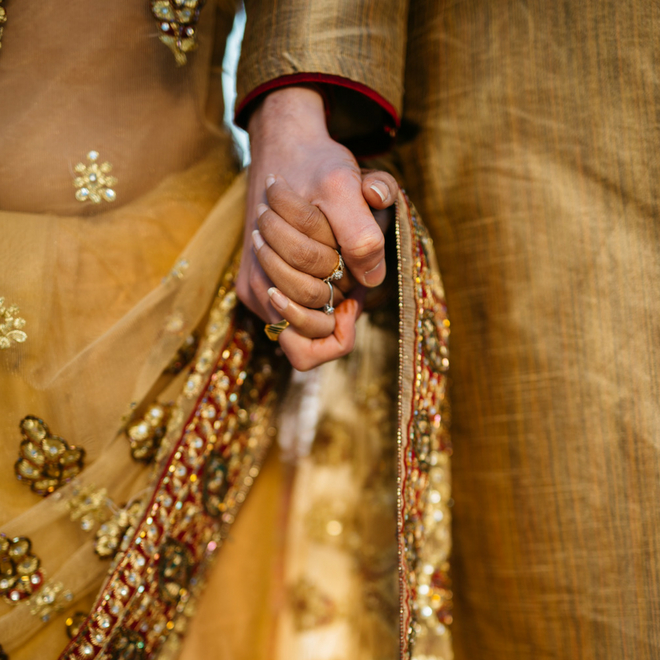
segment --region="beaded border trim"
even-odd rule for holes
[[[451,548],[451,505],[450,458],[452,450],[449,434],[449,405],[446,397],[447,385],[449,324],[444,292],[434,254],[432,240],[406,195],[401,193],[397,207],[397,236],[400,320],[398,452],[399,458],[398,493],[398,515],[401,659],[406,660],[441,655],[451,648],[452,596],[448,559]]]
[[[172,426],[182,428],[173,444],[160,447],[166,452],[154,490],[138,523],[132,528],[124,550],[117,554],[110,574],[85,622],[59,658],[73,660],[157,657],[183,634],[197,596],[204,583],[204,576],[227,535],[238,511],[259,472],[267,451],[276,433],[272,423],[278,374],[286,371],[273,364],[272,348],[267,355],[252,339],[256,330],[249,319],[236,311],[236,296],[233,290],[220,297],[212,310],[205,338],[182,394],[185,399],[196,399],[194,410],[183,426],[173,413]],[[215,350],[209,346],[208,338],[225,334],[227,339]],[[218,311],[229,326],[220,321]]]

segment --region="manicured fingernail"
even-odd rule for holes
[[[271,174],[266,177],[265,184],[266,184],[266,188],[268,188],[275,183],[276,179],[274,175]]]
[[[260,218],[269,208],[268,206],[262,203],[261,203],[257,205],[256,210],[257,218]]]
[[[284,311],[287,307],[289,303],[289,299],[285,296],[275,287],[268,288],[268,294],[270,298],[272,305],[280,311]]]
[[[372,275],[376,275],[376,273],[381,266],[385,262],[382,259],[374,268],[370,270],[365,272],[364,279],[366,285],[369,286],[380,282],[382,278],[376,276],[372,277]]]
[[[385,202],[389,195],[389,190],[385,184],[379,181],[371,185],[370,189],[374,190],[379,196],[382,202]]]
[[[258,229],[252,232],[252,240],[256,251],[258,252],[263,246],[265,242]]]

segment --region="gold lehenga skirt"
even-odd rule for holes
[[[0,618],[0,644],[13,660],[61,658],[379,658],[431,654],[450,658],[451,591],[448,578],[450,481],[446,389],[448,320],[431,240],[403,194],[397,205],[398,280],[385,307],[361,319],[355,354],[306,376],[297,375],[283,397],[288,371],[275,346],[264,339],[261,324],[238,305],[233,285],[244,210],[245,178],[223,179],[228,165],[217,155],[166,182],[137,202],[91,219],[1,214],[4,310],[22,327],[0,354],[1,431],[4,470],[1,519],[5,603]],[[280,428],[282,450],[270,449]]]

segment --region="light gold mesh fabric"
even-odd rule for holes
[[[649,660],[660,655],[658,558],[660,549],[657,503],[660,492],[658,337],[660,316],[655,296],[660,280],[658,240],[660,78],[658,74],[660,11],[656,3],[634,1],[623,3],[520,0],[449,2],[423,0],[412,4],[407,63],[405,117],[421,129],[416,139],[401,150],[408,189],[433,231],[445,283],[452,328],[454,531],[455,652],[457,660],[596,660]]]
[[[199,49],[191,55],[187,66],[176,68],[172,54],[158,39],[158,25],[151,14],[148,1],[91,4],[58,0],[48,3],[13,2],[8,7],[0,63],[0,209],[81,215],[81,207],[71,193],[73,168],[93,148],[112,164],[118,180],[116,205],[128,203],[161,182],[164,177],[193,165],[217,143],[227,144],[225,135],[218,128],[223,118],[220,75],[225,39],[231,27],[235,3],[231,0],[208,2],[199,21]],[[98,212],[98,208],[87,207],[87,213]]]
[[[20,441],[18,422],[25,414],[35,414],[46,420],[53,432],[88,451],[82,482],[105,488],[119,506],[145,487],[150,470],[132,461],[126,437],[117,435],[130,403],[143,401],[182,341],[205,313],[219,276],[241,234],[244,187],[236,184],[214,205],[214,199],[225,186],[226,162],[216,156],[175,179],[169,179],[142,200],[99,217],[84,231],[72,231],[80,219],[4,213],[0,216],[0,226],[14,255],[11,281],[2,282],[8,299],[20,303],[29,339],[2,353],[2,447],[5,478],[1,481],[2,531],[9,535],[29,536],[49,578],[62,582],[77,598],[94,593],[108,567],[92,551],[90,534],[82,532],[56,494],[42,500],[12,475]],[[5,650],[12,651],[41,625],[21,605],[14,608],[1,604],[0,633]],[[52,621],[43,633],[62,648],[64,642],[62,621]],[[182,280],[166,276],[178,258],[190,263]],[[57,649],[44,642],[44,657],[53,657]],[[176,245],[177,223],[188,228]],[[171,318],[180,319],[182,326],[171,332]],[[34,657],[13,651],[12,658]],[[168,388],[175,393],[176,380]],[[56,264],[49,274],[47,264]]]
[[[45,419],[52,432],[88,451],[82,483],[106,488],[118,506],[137,494],[147,483],[148,469],[132,461],[126,439],[117,435],[131,403],[143,401],[185,337],[200,322],[241,232],[244,190],[242,180],[227,190],[238,171],[230,138],[221,127],[222,101],[219,76],[225,39],[233,18],[233,2],[207,4],[200,22],[200,49],[190,56],[187,68],[176,68],[172,54],[157,38],[157,26],[146,3],[123,2],[111,7],[74,2],[10,3],[0,58],[0,294],[20,310],[28,340],[0,352],[0,430],[3,474],[0,480],[0,532],[29,537],[49,580],[60,582],[75,595],[67,611],[87,610],[108,566],[92,553],[92,535],[73,522],[57,494],[43,500],[17,481],[12,471],[20,443],[19,420],[29,413]],[[45,625],[23,604],[13,608],[0,604],[0,643],[14,660],[49,660],[65,647],[64,614]],[[112,205],[82,204],[74,199],[73,168],[92,148],[113,165],[118,200]],[[183,259],[183,278],[167,275]]]

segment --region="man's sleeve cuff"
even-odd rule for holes
[[[246,130],[251,113],[264,95],[276,89],[297,84],[315,85],[324,98],[329,132],[333,138],[345,145],[359,156],[372,156],[388,150],[391,146],[400,124],[400,118],[394,106],[376,91],[363,84],[344,77],[330,74],[312,72],[286,75],[268,81],[260,85],[247,94],[237,105],[235,112],[235,124]]]

